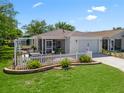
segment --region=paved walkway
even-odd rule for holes
[[[119,69],[119,70],[124,71],[124,59],[116,58],[117,57],[108,56],[100,54],[94,54],[93,57],[94,60],[99,62],[103,62],[101,63],[112,66]]]

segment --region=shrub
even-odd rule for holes
[[[87,63],[92,61],[91,57],[87,55],[82,55],[82,57],[81,55],[79,59],[80,61],[81,62],[86,62]]]
[[[36,60],[31,60],[27,62],[27,67],[30,69],[35,69],[41,67],[41,65],[40,61]]]
[[[111,51],[107,51],[109,50],[102,49],[102,53],[106,55],[110,55],[111,56],[113,52]]]
[[[63,69],[68,69],[71,62],[68,58],[64,58],[64,59],[60,61],[60,63]]]
[[[14,48],[13,47],[5,46],[0,46],[0,60],[8,59],[12,59],[14,55]]]
[[[64,50],[61,48],[56,48],[55,51],[56,54],[64,53]]]

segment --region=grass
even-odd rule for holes
[[[8,63],[8,62],[4,60],[3,62],[0,62],[0,93],[124,93],[124,73],[116,69],[102,64],[100,65],[79,66],[74,68],[67,71],[61,70],[49,70],[49,71],[32,74],[18,75],[12,75],[3,73],[3,67],[5,67]]]

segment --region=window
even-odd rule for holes
[[[121,50],[121,39],[115,39],[115,50]]]
[[[46,42],[46,46],[47,48],[51,48],[52,46],[52,41],[50,40]]]

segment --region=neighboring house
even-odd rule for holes
[[[101,52],[102,48],[105,49],[113,51],[116,50],[124,50],[124,30],[112,30],[97,32],[84,32],[72,31],[74,32],[63,30],[56,30],[54,31],[53,31],[37,35],[32,37],[33,39],[33,40],[32,44],[35,45],[38,51],[44,54],[48,53],[52,53],[52,51],[55,51],[57,53],[58,51],[62,51],[64,53],[69,53],[84,52],[88,50],[94,52],[92,53],[97,53]]]

